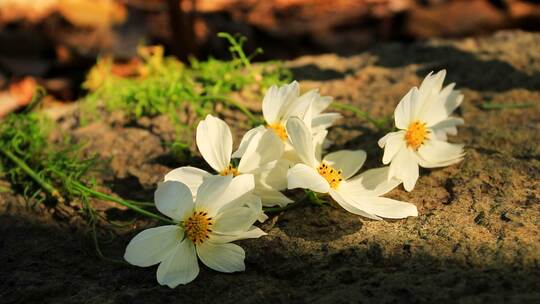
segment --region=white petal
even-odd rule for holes
[[[317,116],[313,117],[312,122],[311,129],[312,127],[312,132],[316,132],[324,130],[332,126],[338,120],[342,118],[342,115],[338,113],[325,113]]]
[[[137,234],[130,242],[127,247],[123,258],[130,264],[142,267],[147,267],[159,263],[169,256],[172,251],[183,237],[183,233],[179,226],[173,225],[166,226],[162,226],[145,230]]]
[[[154,199],[156,207],[160,212],[175,220],[183,220],[188,213],[192,212],[194,207],[192,193],[188,187],[181,182],[173,181],[167,181],[165,182],[159,183],[154,195]]]
[[[262,125],[255,128],[253,128],[246,132],[243,137],[237,150],[232,155],[233,158],[241,158],[245,152],[250,142],[257,134],[265,132],[267,129],[263,126]]]
[[[247,207],[237,207],[235,208],[229,208],[222,212],[218,214],[215,218],[215,223],[213,227],[213,232],[220,234],[236,234],[241,233],[246,230],[250,228],[260,215],[260,207],[259,209]]]
[[[258,184],[278,190],[283,190],[287,188],[287,172],[292,165],[291,161],[284,159],[280,159],[280,160],[273,162],[268,163],[261,167],[258,173],[255,178],[256,182],[256,188],[259,187]]]
[[[318,92],[317,91],[317,96],[313,99],[312,110],[312,111],[314,115],[318,115],[328,108],[332,102],[333,101],[333,97],[329,96],[320,96]]]
[[[254,176],[251,174],[243,174],[233,178],[233,179],[229,185],[224,191],[218,201],[214,202],[213,207],[216,210],[221,210],[227,205],[239,199],[252,192],[255,186],[254,180]]]
[[[318,163],[322,158],[322,154],[323,150],[325,147],[325,143],[329,143],[326,139],[328,132],[327,130],[323,130],[313,134],[313,143],[315,147],[315,157]]]
[[[388,133],[385,141],[383,158],[382,160],[383,164],[389,164],[400,149],[405,148],[405,140],[404,142],[405,131],[400,131],[396,132]]]
[[[222,120],[211,115],[207,115],[206,119],[200,122],[197,128],[196,137],[197,146],[201,154],[207,163],[217,172],[221,172],[229,165],[232,151],[232,134],[227,124]]]
[[[238,168],[239,172],[244,173],[252,173],[258,170],[260,167],[269,162],[278,160],[283,153],[283,149],[284,149],[282,140],[271,130],[266,130],[264,133],[260,133],[254,136],[247,147],[243,156],[240,161]]]
[[[225,191],[229,186],[233,180],[232,176],[229,175],[225,176],[211,176],[206,178],[201,185],[198,190],[196,199],[195,203],[195,207],[197,210],[204,211],[208,212],[211,216],[215,215],[222,206],[221,198],[223,197]]]
[[[362,209],[355,205],[354,204],[351,199],[344,194],[339,191],[332,189],[330,189],[330,196],[342,207],[349,212],[366,217],[371,219],[378,220],[382,220],[381,218],[373,214],[371,214]]]
[[[383,168],[370,169],[357,176],[352,179],[340,182],[339,190],[341,193],[345,193],[352,196],[380,196],[385,194],[392,190],[402,182],[395,178],[389,178],[389,167],[381,167]]]
[[[400,129],[407,129],[409,124],[414,120],[415,110],[415,104],[418,93],[418,88],[414,87],[403,97],[397,106],[394,112],[394,116],[396,127]]]
[[[321,176],[317,171],[317,170],[304,164],[298,164],[288,170],[288,188],[291,189],[300,188],[309,189],[321,193],[328,193],[330,186],[326,179]]]
[[[239,234],[233,235],[223,235],[211,234],[209,240],[214,243],[229,243],[238,240],[257,238],[267,235],[268,234],[256,226],[252,226],[250,229]]]
[[[428,167],[437,167],[438,164],[443,164],[459,162],[463,157],[464,153],[463,149],[463,145],[457,144],[452,144],[444,141],[434,140],[432,139],[423,144],[418,150],[419,156],[431,165]]]
[[[315,149],[313,139],[311,132],[308,128],[303,121],[296,117],[291,117],[287,122],[286,128],[288,133],[291,144],[293,146],[301,160],[306,164],[312,166],[316,166],[318,162],[316,161],[315,156]]]
[[[283,207],[293,202],[294,201],[290,199],[279,191],[271,188],[255,187],[254,194],[260,197],[263,206],[271,207],[272,206],[279,206]]]
[[[173,288],[181,284],[186,284],[194,280],[197,276],[199,272],[199,268],[197,258],[195,247],[192,242],[185,238],[182,242],[178,243],[171,253],[159,266],[157,272],[157,281],[162,285],[166,285]]]
[[[191,166],[182,167],[175,169],[171,171],[165,175],[164,181],[175,181],[180,182],[186,185],[191,191],[193,196],[195,196],[197,192],[198,188],[202,183],[205,177],[211,176],[211,174],[205,171]]]
[[[285,121],[294,116],[301,118],[305,121],[309,121],[310,126],[311,124],[312,110],[311,112],[312,105],[310,100],[299,98],[289,103],[289,105],[282,114],[281,121]]]
[[[348,202],[353,206],[357,207],[359,209],[363,210],[368,213],[381,217],[393,219],[398,219],[405,218],[411,216],[417,216],[418,212],[416,206],[409,203],[382,197],[365,197],[361,198],[355,198]]]
[[[404,188],[408,191],[412,191],[419,176],[419,170],[418,163],[413,151],[408,148],[404,147],[397,153],[395,157],[390,164],[390,168],[389,177],[395,176],[399,180],[403,181]]]
[[[219,244],[206,241],[197,247],[197,253],[202,262],[207,266],[217,271],[229,273],[245,270],[244,260],[245,258],[245,252],[240,246],[231,243]]]
[[[271,124],[279,122],[289,106],[299,95],[299,86],[298,82],[294,81],[292,83],[278,88],[277,86],[272,86],[268,91],[263,99],[262,109],[265,120],[267,124]]]
[[[463,119],[455,117],[450,117],[446,119],[439,122],[431,127],[432,130],[437,133],[438,132],[443,132],[447,133],[451,135],[456,135],[457,131],[456,126],[461,125],[465,124],[464,123]]]
[[[365,161],[367,156],[366,152],[362,150],[354,150],[356,151],[348,150],[343,150],[335,152],[326,155],[323,161],[328,164],[335,169],[342,170],[342,178],[347,179],[353,175],[361,168]]]

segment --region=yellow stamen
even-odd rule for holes
[[[233,177],[239,175],[238,169],[233,166],[234,165],[229,164],[227,168],[225,168],[222,172],[218,173],[223,176],[231,175],[232,173]]]
[[[212,231],[211,227],[213,223],[212,218],[207,216],[209,215],[205,212],[201,211],[195,211],[189,218],[184,221],[183,225],[185,232],[187,238],[191,240],[195,244],[201,244],[210,237],[208,236]]]
[[[285,128],[280,122],[272,124],[266,126],[271,129],[284,141],[286,141],[288,138],[287,133]]]
[[[340,183],[343,179],[341,173],[342,175],[342,170],[337,170],[330,166],[324,163],[323,163],[319,165],[318,169],[318,173],[327,180],[330,185],[332,189],[337,189]]]
[[[426,126],[426,123],[416,121],[409,124],[408,128],[405,135],[405,139],[407,146],[412,148],[416,150],[423,144],[428,137],[429,131]]]

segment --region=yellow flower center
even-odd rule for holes
[[[332,189],[337,189],[340,183],[343,179],[341,174],[342,172],[341,170],[337,170],[328,165],[324,163],[321,163],[317,169],[319,174],[327,180],[330,185]]]
[[[184,221],[183,225],[187,238],[191,240],[195,244],[200,244],[209,238],[209,234],[212,232],[211,227],[213,223],[211,217],[208,217],[207,213],[202,211],[198,211],[193,213],[188,219]]]
[[[230,164],[223,170],[223,171],[219,173],[221,176],[233,175],[233,177],[235,177],[240,174],[239,173],[237,168]]]
[[[429,132],[427,128],[425,123],[416,121],[409,124],[408,128],[405,135],[405,139],[407,146],[412,148],[416,150],[424,143],[428,136]]]
[[[280,122],[272,124],[266,126],[271,129],[284,141],[288,140],[288,136],[285,128]]]

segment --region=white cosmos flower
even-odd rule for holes
[[[284,143],[284,151],[283,158],[295,163],[299,161],[294,149],[289,145],[286,129],[287,120],[291,117],[298,117],[302,118],[312,131],[315,137],[319,137],[326,134],[326,129],[333,125],[336,121],[342,117],[340,113],[323,113],[331,103],[333,98],[329,96],[321,96],[317,90],[311,90],[301,95],[298,81],[294,81],[291,83],[280,87],[276,86],[270,87],[263,100],[262,106],[262,110],[266,125],[257,127],[247,132],[234,155],[234,157],[241,157],[252,137],[256,134],[268,130],[272,130]]]
[[[366,153],[361,150],[354,151],[348,150],[342,150],[328,154],[321,160],[319,149],[314,143],[310,130],[300,118],[291,118],[287,123],[287,131],[292,145],[296,150],[302,162],[289,169],[288,176],[288,189],[301,188],[308,189],[320,193],[328,193],[340,205],[349,212],[378,220],[382,217],[396,219],[411,216],[417,216],[417,208],[412,204],[391,199],[379,197],[390,191],[401,183],[398,179],[388,179],[388,167],[369,170],[357,176],[353,177],[363,164],[366,158]]]
[[[286,184],[280,187],[278,183],[270,183],[266,181],[269,174],[282,176],[282,180],[286,180],[286,167],[277,163],[283,152],[283,145],[280,139],[270,130],[253,134],[246,147],[237,167],[231,164],[233,141],[230,129],[224,121],[211,115],[207,115],[207,117],[199,123],[196,133],[196,140],[197,146],[203,158],[219,175],[229,175],[236,176],[246,174],[255,174],[255,187],[254,194],[260,196],[265,206],[284,205],[293,202],[279,191],[286,188]],[[213,175],[203,170],[189,166],[174,169],[165,176],[165,181],[172,180],[184,183],[189,187],[194,195],[205,177]]]
[[[403,97],[394,112],[395,124],[399,131],[389,133],[379,140],[378,145],[384,149],[383,161],[384,165],[390,163],[390,170],[389,177],[395,177],[403,181],[404,188],[409,192],[413,189],[419,176],[419,167],[431,168],[447,166],[462,161],[464,154],[463,145],[447,143],[447,134],[453,135],[457,134],[457,125],[463,124],[463,119],[449,116],[461,103],[463,98],[459,91],[453,90],[455,83],[442,87],[446,72],[443,70],[434,75],[429,74],[422,83],[419,89],[414,87]]]
[[[230,176],[214,176],[207,178],[200,186],[194,203],[190,189],[182,183],[175,181],[167,181],[159,184],[155,194],[156,209],[179,224],[162,226],[145,230],[136,235],[127,246],[124,257],[127,262],[136,266],[147,267],[160,263],[157,272],[157,281],[161,284],[173,288],[180,284],[188,283],[195,279],[199,272],[198,258],[208,267],[221,272],[245,271],[244,259],[246,254],[241,247],[229,242],[249,238],[257,238],[266,234],[257,227],[252,226],[261,212],[262,206],[259,199],[250,193],[254,188],[253,175],[243,175],[234,178]]]

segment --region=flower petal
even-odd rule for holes
[[[163,214],[175,220],[183,220],[187,214],[193,211],[194,206],[192,193],[186,185],[180,182],[174,181],[168,181],[159,183],[154,195],[154,199],[156,207]]]
[[[126,248],[124,259],[129,263],[136,266],[145,267],[157,264],[167,258],[178,243],[179,239],[182,239],[183,233],[179,226],[173,225],[168,225],[147,229],[137,234],[130,242]]]
[[[228,273],[240,271],[244,271],[245,269],[244,261],[245,257],[245,252],[241,247],[235,244],[229,243],[220,244],[207,241],[197,247],[197,253],[202,262],[207,266],[217,271]]]
[[[356,197],[348,201],[349,204],[370,214],[375,215],[381,217],[393,219],[398,219],[405,218],[411,216],[417,216],[418,212],[416,206],[409,203],[382,197]]]
[[[263,133],[260,133],[254,136],[248,145],[239,163],[238,170],[242,173],[252,173],[258,170],[260,167],[269,162],[278,160],[283,153],[283,142],[272,130],[267,130]]]
[[[311,128],[313,133],[324,130],[332,126],[338,120],[342,118],[342,115],[339,113],[325,113],[313,117],[312,122]]]
[[[206,119],[201,121],[197,127],[196,138],[197,146],[202,156],[209,165],[217,172],[221,172],[229,165],[232,151],[232,134],[227,124],[222,120],[211,115],[207,115]]]
[[[246,207],[236,207],[234,208],[228,208],[223,212],[219,213],[215,218],[215,223],[213,226],[213,232],[220,234],[229,234],[229,235],[241,233],[249,229],[257,219],[259,217],[261,208],[258,210],[254,208]]]
[[[331,188],[329,193],[332,198],[342,207],[349,212],[355,214],[363,216],[371,219],[378,220],[382,220],[381,218],[373,214],[371,214],[360,208],[353,203],[352,199],[351,199],[344,194],[339,191],[332,189]]]
[[[389,167],[381,167],[383,168],[370,169],[351,179],[342,182],[339,187],[339,192],[354,196],[380,196],[385,194],[392,190],[402,182],[395,178],[389,178]]]
[[[436,140],[432,139],[423,144],[418,150],[418,153],[422,159],[426,161],[427,165],[431,168],[435,167],[444,166],[455,163],[461,161],[464,155],[463,145],[457,144],[452,144],[444,141]]]
[[[245,152],[250,142],[257,134],[265,132],[267,129],[263,126],[262,125],[255,128],[253,128],[246,132],[243,137],[238,148],[232,155],[233,158],[241,158]]]
[[[391,162],[394,157],[401,148],[405,148],[405,140],[404,142],[405,131],[397,131],[399,132],[394,132],[387,134],[384,145],[384,152],[382,160],[383,164],[387,164]]]
[[[210,237],[209,241],[213,243],[229,243],[238,240],[257,238],[267,235],[268,234],[256,226],[252,226],[250,229],[239,234],[233,235],[225,235],[211,234]]]
[[[205,177],[211,176],[211,174],[203,170],[189,166],[185,166],[187,167],[182,167],[175,169],[171,171],[165,175],[164,181],[175,181],[180,182],[186,185],[190,189],[193,196],[197,196],[196,195],[198,188],[203,181]]]
[[[290,199],[279,191],[271,188],[260,187],[256,187],[254,191],[254,195],[256,195],[260,197],[263,206],[269,207],[274,206],[278,206],[282,207],[288,205],[294,201]]]
[[[417,159],[414,154],[412,150],[406,147],[402,147],[398,152],[395,157],[392,161],[390,165],[389,178],[395,177],[403,182],[404,187],[408,192],[412,191],[419,176],[419,169]]]
[[[267,124],[271,124],[279,122],[290,105],[299,95],[299,86],[298,82],[294,81],[292,83],[280,87],[272,86],[268,91],[263,99],[262,107],[263,115]]]
[[[207,212],[212,216],[216,214],[218,210],[222,207],[222,203],[221,199],[224,195],[225,191],[231,183],[233,179],[231,175],[225,176],[211,176],[206,178],[198,189],[195,204],[195,208],[198,210],[203,210]]]
[[[302,162],[313,167],[317,165],[318,161],[317,163],[315,156],[315,149],[313,139],[311,132],[308,128],[303,121],[296,117],[291,117],[287,122],[286,128],[292,146],[293,146]]]
[[[395,122],[396,127],[400,129],[407,129],[409,123],[413,121],[415,117],[414,118],[415,112],[415,102],[418,95],[418,88],[414,87],[403,97],[397,106],[394,112],[394,116]]]
[[[366,152],[362,150],[342,150],[335,152],[331,153],[325,156],[323,162],[328,163],[332,167],[339,170],[342,170],[342,176],[345,180],[352,176],[361,168],[365,161],[367,156]]]
[[[186,284],[192,281],[198,276],[199,269],[195,246],[186,237],[182,242],[178,243],[171,253],[159,266],[157,272],[157,280],[159,284],[169,286],[171,289],[181,284]]]
[[[298,164],[293,167],[289,169],[287,178],[288,182],[288,189],[303,188],[312,190],[316,192],[323,193],[328,193],[330,186],[329,184],[315,169],[304,164]]]
[[[223,192],[218,201],[214,202],[213,207],[216,210],[221,210],[231,203],[239,199],[252,192],[255,186],[254,177],[252,174],[243,174],[238,176],[234,177],[228,186]]]

